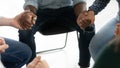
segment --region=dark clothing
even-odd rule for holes
[[[96,16],[96,14],[97,14],[105,8],[110,1],[111,0],[95,0],[93,4],[89,7],[89,10],[93,10]]]
[[[86,30],[85,28],[86,32],[83,32],[77,24],[76,21],[76,17],[74,13],[73,7],[70,6],[66,7],[65,7],[57,9],[38,9],[37,14],[37,20],[35,24],[32,28],[31,30],[19,30],[19,39],[20,41],[25,43],[29,45],[31,48],[33,52],[33,58],[30,59],[32,60],[36,55],[36,48],[34,39],[34,35],[37,31],[44,32],[44,28],[48,28],[49,31],[48,25],[52,25],[56,24],[56,26],[59,25],[64,26],[72,31],[75,30],[79,32],[80,32],[79,43],[80,56],[79,65],[86,66],[88,67],[89,66],[90,58],[90,54],[88,49],[89,43],[94,34],[95,34],[94,29],[94,25],[86,28]],[[57,21],[54,23],[50,21],[52,21]],[[61,23],[57,23],[60,21],[62,21]]]
[[[115,40],[114,42],[113,42],[110,44],[105,45],[103,49],[101,51],[98,58],[97,59],[95,63],[93,68],[120,68],[120,50],[116,51],[116,45],[117,47],[116,42]]]

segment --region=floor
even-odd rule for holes
[[[38,54],[39,55],[41,55],[44,60],[45,58],[50,65],[50,68],[77,68],[78,65],[77,65],[79,57],[78,59],[79,56],[78,55],[79,51],[78,53],[78,48],[77,44],[78,46],[76,32],[70,32],[72,33],[68,33],[67,43],[65,48],[59,50],[47,52]],[[50,49],[55,48],[63,47],[65,43],[65,41],[62,41],[62,40],[65,40],[66,34],[64,34],[62,35],[57,36],[56,39],[50,38],[52,40],[49,44],[49,42],[47,42],[48,45],[44,45],[43,48],[42,48],[41,47],[41,51],[44,51],[42,50],[44,47],[49,47]],[[49,45],[51,42],[52,42],[55,44],[53,45]],[[60,40],[61,41],[63,42],[61,43],[63,44],[58,44]],[[91,67],[93,63],[94,63],[91,59]],[[59,36],[60,38],[61,39],[57,39]],[[56,45],[54,42],[57,42]],[[40,47],[40,45],[40,44],[37,46]],[[37,49],[39,52],[39,48]],[[41,46],[42,47],[42,44]]]
[[[78,59],[79,59],[78,52],[79,54],[78,50],[78,46],[76,33],[75,31],[73,32],[68,33],[67,43],[65,48],[58,50],[46,52],[37,54],[37,55],[42,56],[42,59],[45,59],[48,63],[50,67],[50,68],[80,68],[78,67],[77,67]],[[65,45],[66,34],[64,34],[48,36],[41,35],[41,34],[37,32],[35,35],[36,38],[35,39],[37,47],[37,52],[40,52],[46,50],[62,47]],[[22,5],[23,7],[24,0],[0,0],[0,9],[3,9],[0,11],[0,15],[2,16],[9,17],[13,17],[19,13],[23,11]],[[117,6],[117,4],[115,0],[111,0],[110,4],[108,4],[108,5],[103,11],[98,14],[100,15],[96,15],[96,22],[95,20],[96,28],[96,32],[99,31],[99,30],[105,23],[106,22],[110,19],[115,16],[118,8],[116,8]],[[18,40],[18,34],[17,29],[16,29],[12,27],[5,26],[3,27],[4,26],[0,27],[0,36],[10,38],[16,40]],[[87,6],[91,5],[94,0],[89,0],[87,1],[88,5]],[[90,68],[92,68],[92,67],[94,63],[94,62],[91,58],[91,63]],[[22,67],[25,68],[25,67],[26,66]]]

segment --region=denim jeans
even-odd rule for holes
[[[105,45],[111,40],[112,40],[114,36],[114,32],[116,24],[118,23],[117,18],[113,18],[111,21],[106,24],[95,34],[90,43],[89,48],[91,55],[94,61],[95,59],[95,62],[98,56],[101,51],[101,50],[104,46]]]
[[[94,31],[94,26],[89,26],[91,27],[86,28],[86,32],[83,32],[77,24],[76,21],[76,17],[74,13],[73,7],[69,6],[68,7],[64,7],[57,9],[48,9],[50,8],[42,9],[38,9],[36,16],[37,14],[37,20],[35,24],[32,28],[31,30],[19,30],[19,39],[20,41],[25,43],[29,45],[32,50],[33,54],[31,60],[36,56],[36,47],[34,39],[34,34],[38,31],[44,31],[43,29],[45,26],[46,28],[49,23],[50,25],[54,25],[52,24],[54,23],[50,22],[51,20],[56,20],[56,21],[55,25],[56,24],[62,25],[72,30],[75,30],[79,32],[80,33],[79,42],[80,57],[78,58],[80,58],[79,63],[79,65],[84,66],[89,66],[90,58],[90,54],[88,49],[89,43],[91,39],[95,32]],[[65,22],[58,23],[56,22],[59,21],[63,21]],[[47,22],[47,24],[44,24],[46,21],[50,21],[49,22]]]
[[[31,50],[26,44],[13,40],[5,38],[6,43],[10,46],[8,47],[10,48],[6,49],[7,50],[3,53],[1,53],[1,60],[3,64],[5,67],[6,68],[20,68],[27,63],[28,63],[28,62],[30,59],[32,54]]]

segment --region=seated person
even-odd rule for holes
[[[34,60],[27,65],[27,68],[49,68],[49,66],[45,60],[41,60],[41,57],[37,56],[39,57],[34,58]],[[4,39],[2,38],[0,38],[0,53],[6,52],[5,51],[9,46],[6,44]],[[0,68],[4,68],[4,66],[0,60]],[[20,55],[21,55],[21,54],[20,53]],[[16,56],[16,55],[15,54],[15,56]],[[9,60],[9,62],[10,62],[10,61]],[[11,60],[11,62],[12,62],[12,61]]]
[[[24,44],[24,43],[13,40],[6,38],[0,38],[0,53],[1,53],[0,57],[1,59],[0,64],[0,68],[5,68],[3,67],[8,68],[20,68],[25,64],[28,62],[31,57],[32,53],[30,47],[29,49],[28,45]],[[35,22],[36,21],[32,18],[37,16],[34,15],[34,14],[28,11],[26,11],[22,13],[13,18],[9,18],[1,17],[0,20],[0,26],[12,26],[19,29],[30,29],[31,27]],[[37,58],[33,58],[35,59],[27,65],[27,68],[49,68],[49,67],[46,61],[40,59],[40,57],[35,57]]]
[[[28,45],[24,44],[24,43],[13,40],[6,38],[2,38],[1,36],[0,41],[0,50],[1,58],[0,56],[1,61],[3,64],[5,68],[21,68],[24,64],[28,63],[28,62],[30,59],[32,54],[31,50]],[[26,11],[18,15],[13,18],[10,18],[0,17],[0,26],[10,26],[20,29],[30,29],[31,27],[34,23],[35,22],[32,17],[36,17],[34,14],[28,11]]]
[[[100,52],[98,57],[97,57],[94,65],[93,68],[120,68],[120,24],[119,22],[116,26],[115,33],[114,31],[115,36],[116,37],[107,44],[106,43],[106,47],[105,45],[104,47]]]

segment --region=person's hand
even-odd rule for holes
[[[95,16],[93,11],[85,11],[81,13],[80,13],[77,19],[77,24],[78,24],[80,28],[84,30],[85,28],[93,24],[95,19]]]
[[[120,37],[120,23],[117,23],[114,33],[115,37]]]
[[[29,11],[25,11],[20,14],[14,17],[16,18],[12,19],[15,21],[13,22],[15,27],[19,29],[30,29],[35,23],[36,19],[36,15]]]
[[[0,38],[0,53],[6,52],[4,51],[10,46],[8,46],[3,38]]]
[[[49,66],[48,64],[45,60],[41,60],[41,57],[38,57],[34,58],[32,62],[30,62],[27,66],[27,68],[49,68]]]

